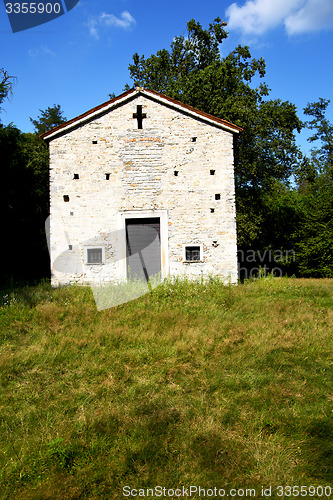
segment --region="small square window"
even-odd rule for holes
[[[180,171],[174,171],[174,176],[178,176],[179,172]]]
[[[92,144],[96,144],[99,142],[96,140],[94,140],[93,139]]]
[[[202,261],[203,259],[202,252],[203,254],[203,247],[202,243],[197,245],[183,245],[183,251],[184,253],[183,258],[185,262],[195,262]]]
[[[69,195],[64,195],[63,198],[64,202],[69,202]]]
[[[220,200],[221,199],[221,195],[219,194],[215,194],[215,200]]]
[[[105,176],[106,180],[110,180],[110,173],[106,173]]]
[[[215,175],[215,170],[210,170],[210,175]]]
[[[73,247],[71,246],[73,245],[69,245],[69,250],[72,250]]]
[[[74,212],[70,212],[70,216],[73,216],[74,214]]]
[[[79,178],[79,174],[75,173],[74,174],[74,180],[80,179]]]
[[[196,142],[197,138],[198,137],[192,137],[191,141],[192,139],[192,142]]]
[[[103,264],[104,262],[104,248],[98,247],[100,248],[95,248],[91,247],[86,249],[86,263],[89,264]]]
[[[215,212],[215,209],[214,208],[210,208],[210,212],[213,213]]]
[[[198,246],[194,246],[192,247],[186,247],[185,251],[186,253],[186,255],[185,256],[187,261],[195,261],[200,260],[200,247]]]

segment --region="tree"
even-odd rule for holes
[[[196,72],[204,69],[215,62],[219,62],[219,45],[228,35],[224,28],[226,23],[217,18],[210,24],[208,30],[203,30],[200,24],[191,19],[188,24],[188,35],[175,37],[174,41],[172,42],[170,51],[163,49],[157,52],[156,56],[152,55],[147,59],[137,53],[133,55],[133,64],[129,65],[130,74],[135,86],[141,86],[167,94],[172,97],[177,99],[184,95],[182,100],[185,102],[186,85],[191,75]]]
[[[313,118],[305,123],[309,129],[316,132],[308,138],[309,142],[320,141],[320,145],[312,149],[311,158],[307,160],[308,170],[312,173],[300,185],[300,190],[302,194],[303,214],[302,220],[297,232],[297,258],[299,262],[299,269],[302,275],[316,277],[333,277],[333,126],[327,119],[325,114],[330,101],[320,98],[317,102],[309,103],[304,110],[305,114]]]
[[[260,239],[265,221],[265,208],[263,193],[273,189],[276,181],[287,183],[299,162],[301,155],[296,145],[295,131],[301,131],[302,123],[298,118],[295,105],[287,101],[268,99],[269,89],[265,83],[254,86],[253,82],[263,78],[265,74],[265,62],[263,58],[253,59],[248,46],[239,46],[224,58],[220,54],[220,44],[227,38],[226,23],[217,18],[206,31],[198,22],[191,20],[188,24],[188,35],[176,37],[171,44],[170,50],[164,49],[147,58],[136,53],[133,57],[133,63],[129,65],[130,74],[135,86],[142,86],[163,93],[201,110],[235,123],[244,129],[235,143],[235,165],[238,238],[241,245],[260,244]],[[249,213],[254,214],[249,224]]]
[[[0,249],[0,258],[2,262],[8,262],[8,251],[14,266],[2,266],[0,270],[0,282],[2,286],[27,280],[34,280],[49,275],[49,261],[44,228],[44,222],[49,213],[49,198],[48,169],[49,165],[48,150],[44,142],[35,134],[24,134],[12,124],[4,127],[0,122],[0,142],[2,174],[0,188],[0,209],[3,219],[6,223],[6,238],[10,243],[10,247],[3,245]],[[41,116],[36,120],[32,120],[38,134],[65,121],[59,105],[41,112]],[[10,76],[5,70],[0,69],[0,104],[11,94],[15,78]]]
[[[8,259],[8,251],[11,256],[12,266],[2,266],[0,270],[0,282],[3,287],[12,282],[16,283],[26,280],[34,280],[49,275],[49,262],[44,227],[44,222],[49,213],[48,162],[48,152],[42,140],[35,134],[24,134],[12,124],[6,126],[0,125],[0,141],[2,168],[2,175],[0,187],[0,209],[3,219],[6,223],[6,239],[10,242],[10,246],[2,245],[0,249],[0,259],[5,263]]]
[[[49,130],[67,121],[62,112],[60,105],[55,105],[44,110],[40,110],[40,115],[35,119],[30,118],[35,128],[35,134],[22,134],[20,144],[25,163],[26,170],[30,173],[32,184],[29,204],[34,207],[30,227],[36,236],[32,245],[33,253],[31,258],[34,262],[35,275],[43,276],[48,275],[49,269],[49,259],[46,241],[44,225],[46,219],[49,214],[49,158],[47,144],[38,136]]]
[[[45,110],[39,110],[41,114],[35,119],[30,117],[30,121],[31,121],[35,128],[35,133],[40,135],[57,126],[63,124],[68,120],[63,116],[63,111],[61,111],[61,106],[54,104],[53,107],[49,107]]]
[[[6,71],[2,68],[0,68],[0,104],[4,102],[5,99],[10,97],[12,93],[13,87],[16,81],[15,77],[9,75],[7,71]],[[0,112],[2,108],[0,106]]]
[[[304,110],[304,114],[313,118],[304,124],[311,130],[315,130],[315,134],[309,137],[308,141],[312,143],[316,141],[321,141],[321,145],[320,148],[313,148],[311,152],[312,159],[318,167],[319,171],[328,166],[333,166],[333,126],[327,119],[325,115],[328,106],[330,102],[330,100],[319,98],[319,101],[312,103],[308,103]]]

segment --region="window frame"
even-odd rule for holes
[[[198,263],[203,262],[203,244],[201,243],[196,243],[192,244],[183,244],[183,262],[186,263]],[[200,258],[197,260],[187,260],[186,257],[186,249],[190,247],[199,247],[200,253]]]
[[[84,248],[85,258],[85,264],[90,266],[99,265],[104,265],[105,263],[105,247],[101,245],[95,245],[93,246],[87,246]],[[101,262],[89,262],[88,257],[88,250],[102,250],[102,257]]]

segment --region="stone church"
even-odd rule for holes
[[[233,152],[233,140],[241,131],[240,127],[156,92],[138,87],[130,90],[41,135],[49,145],[50,163],[50,249],[52,284],[117,282],[136,277],[146,280],[154,275],[195,277],[216,276],[232,283],[237,281],[237,262]]]

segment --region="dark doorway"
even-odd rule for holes
[[[147,281],[151,277],[157,275],[161,272],[161,254],[160,231],[160,218],[135,218],[131,219],[126,219],[126,245],[127,267],[127,277],[131,279],[139,279]]]

